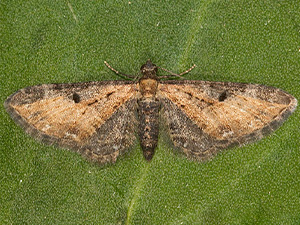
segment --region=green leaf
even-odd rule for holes
[[[179,73],[196,63],[197,67],[186,75],[187,79],[257,83],[278,87],[300,99],[300,20],[299,1],[253,0],[211,1],[116,1],[53,1],[41,0],[23,1],[5,0],[0,3],[1,48],[0,73],[0,95],[2,103],[13,92],[26,86],[48,83],[54,83],[120,79],[103,64],[104,59],[120,71],[129,74],[136,74],[141,66],[149,57],[157,65]],[[16,126],[1,105],[0,180],[0,221],[4,224],[296,224],[300,223],[300,167],[300,118],[298,109],[278,131],[258,142],[244,147],[231,149],[204,163],[192,162],[176,154],[166,138],[161,134],[156,154],[150,164],[144,160],[138,143],[114,165],[102,167],[90,163],[76,153],[47,146],[35,141]]]

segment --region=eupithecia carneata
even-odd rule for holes
[[[278,128],[296,108],[297,100],[291,95],[277,88],[256,84],[252,84],[190,80],[165,80],[169,77],[180,77],[190,71],[194,66],[180,74],[175,74],[165,69],[158,67],[149,60],[141,68],[141,77],[137,80],[127,80],[56,84],[45,84],[24,88],[9,96],[4,105],[7,111],[14,120],[18,124],[29,134],[44,143],[57,145],[64,148],[75,150],[88,158],[101,164],[116,161],[118,157],[126,152],[135,142],[139,138],[145,159],[150,161],[154,155],[158,140],[160,123],[165,129],[176,150],[181,152],[189,158],[201,161],[210,158],[220,151],[224,149],[258,140]],[[170,72],[170,75],[158,76],[156,71],[160,69]],[[120,73],[105,62],[107,66],[117,74],[133,78],[133,76]]]

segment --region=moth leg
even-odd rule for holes
[[[170,73],[170,75],[160,76],[160,78],[165,78],[174,77],[178,77],[182,78],[181,76],[190,72],[190,71],[196,67],[195,63],[194,65],[185,71],[179,74],[177,74],[164,68],[160,67],[157,67],[160,69],[169,73]]]
[[[104,60],[105,65],[114,72],[119,75],[124,76],[128,78],[136,80],[137,78],[137,76],[125,74],[123,73],[121,73],[112,67],[105,61]]]

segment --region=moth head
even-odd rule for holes
[[[152,63],[150,59],[148,59],[146,63],[141,66],[141,73],[145,74],[146,73],[156,74],[157,72],[157,67],[156,65]]]

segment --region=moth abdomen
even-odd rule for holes
[[[157,145],[158,140],[159,126],[159,112],[160,104],[159,100],[146,98],[144,100],[143,98],[138,101],[138,105],[139,127],[139,133],[140,141],[144,156],[146,160],[151,160],[154,154],[155,149]]]

